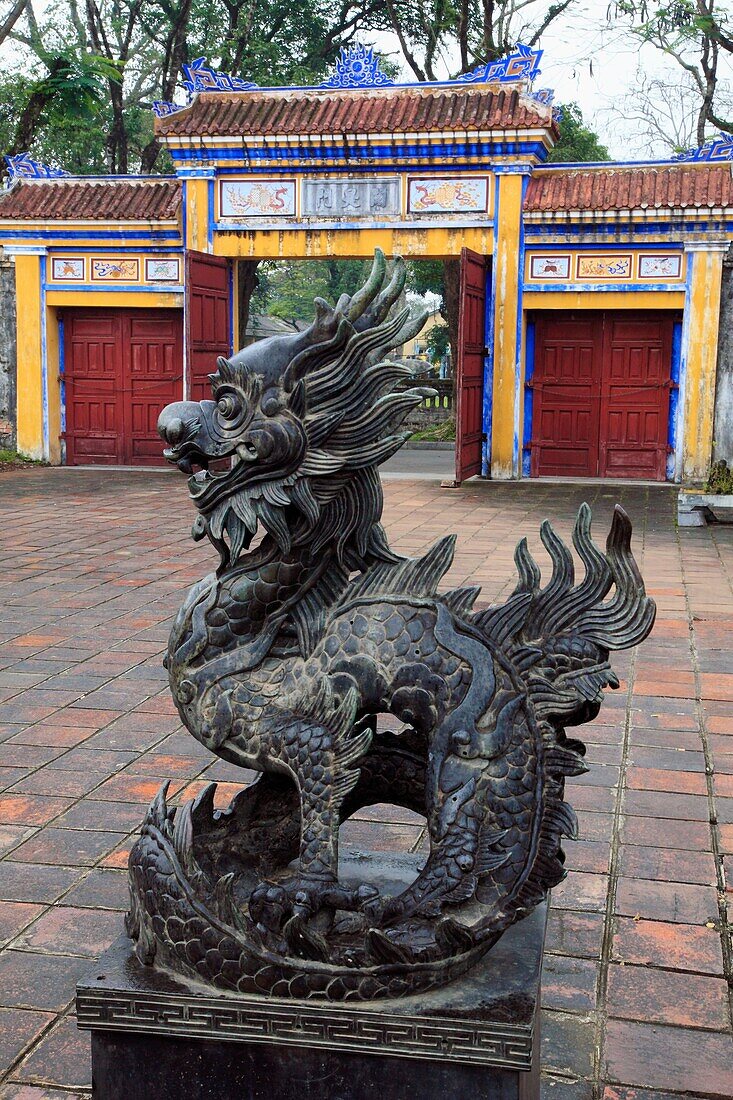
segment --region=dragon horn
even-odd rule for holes
[[[372,302],[383,284],[386,271],[386,260],[383,252],[380,248],[376,248],[371,272],[364,286],[354,294],[345,313],[346,318],[353,324],[362,315]]]

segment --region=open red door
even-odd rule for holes
[[[187,295],[186,328],[188,394],[189,400],[198,401],[211,397],[208,375],[216,370],[216,360],[219,355],[227,357],[232,353],[231,339],[230,265],[226,258],[192,251],[186,255],[186,291]]]
[[[486,258],[464,247],[461,253],[459,338],[458,359],[456,367],[456,484],[481,472],[483,428],[483,396],[485,341]]]

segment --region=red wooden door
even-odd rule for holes
[[[536,329],[531,468],[532,476],[588,476],[665,479],[673,327],[673,314],[633,313],[616,312],[545,315],[537,320]]]
[[[189,388],[188,393],[189,399],[196,401],[212,397],[208,375],[216,371],[216,360],[218,356],[229,356],[232,351],[231,343],[230,266],[228,259],[197,252],[188,252],[186,260],[186,283],[187,305],[186,313],[187,357]]]
[[[664,479],[666,465],[673,321],[669,315],[645,316],[620,314],[606,315],[604,327],[604,371],[601,401],[600,444],[600,476]]]
[[[456,370],[456,482],[460,484],[464,480],[481,472],[483,429],[483,396],[485,345],[485,330],[486,258],[464,247],[461,252],[459,313],[458,360]]]
[[[158,415],[163,405],[182,398],[182,328],[180,312],[171,310],[78,309],[64,311],[64,373],[66,397],[66,455],[68,464],[87,464],[163,465],[162,448],[156,429]]]
[[[598,435],[603,334],[601,318],[596,314],[558,315],[539,318],[536,324],[536,356],[533,380],[533,431],[531,451],[531,476],[596,476],[598,472]]]

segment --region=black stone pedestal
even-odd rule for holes
[[[539,990],[546,905],[512,928],[468,975],[441,989],[405,998],[364,1002],[333,1003],[218,994],[201,984],[139,964],[125,936],[102,957],[96,969],[77,988],[78,1026],[92,1030],[93,1096],[99,1100],[539,1100]],[[378,865],[380,879],[409,880],[407,860],[382,855],[365,859]],[[364,879],[364,856],[360,856],[359,876]]]

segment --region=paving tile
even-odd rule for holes
[[[91,1040],[88,1032],[78,1031],[75,1018],[67,1017],[59,1021],[16,1069],[12,1075],[15,1080],[30,1083],[50,1084],[72,1088],[87,1087],[91,1086]]]
[[[680,1093],[662,1092],[634,1086],[629,1087],[621,1085],[608,1085],[604,1090],[601,1100],[680,1100]],[[710,1100],[710,1098],[685,1092],[683,1100]]]
[[[33,953],[11,949],[0,954],[0,1007],[30,1008],[61,1012],[74,999],[76,982],[88,971],[90,964],[88,960],[73,956],[55,955]]]
[[[620,826],[620,838],[625,844],[646,845],[657,848],[662,847],[698,852],[707,852],[711,850],[710,824],[700,821],[684,821],[638,817],[625,817]]]
[[[0,901],[0,947],[6,943],[15,936],[28,924],[43,912],[43,905],[24,902],[10,901]]]
[[[88,957],[95,957],[102,953],[119,934],[122,929],[122,922],[119,913],[102,910],[77,909],[68,907],[56,907],[49,910],[29,927],[13,942],[13,946],[19,949],[60,954],[70,954]]]
[[[25,827],[21,825],[14,826],[0,826],[0,857],[2,857],[15,848],[24,840],[33,835],[35,831],[35,827]]]
[[[723,1031],[729,1026],[728,1001],[728,987],[724,979],[671,971],[665,971],[642,966],[611,964],[608,976],[608,1015],[620,1018]]]
[[[12,859],[31,863],[54,864],[69,866],[92,866],[102,857],[107,854],[124,840],[124,834],[113,832],[46,828],[12,852]]]
[[[89,1100],[91,1093],[63,1090],[63,1091],[50,1088],[19,1084],[12,1084],[0,1089],[0,1100]]]
[[[707,921],[715,921],[718,916],[717,891],[711,886],[697,885],[674,882],[659,882],[620,877],[617,883],[615,912],[625,916],[637,916],[676,923],[703,924]]]
[[[0,824],[44,825],[60,814],[72,804],[72,799],[45,796],[2,794],[0,798]]]
[[[559,909],[552,907],[550,913],[545,943],[545,952],[572,956],[587,957],[593,959],[600,957],[604,923],[604,915],[600,913],[591,913]]]
[[[0,862],[0,899],[10,901],[37,902],[53,903],[72,885],[80,878],[81,872],[80,868],[37,865],[6,860]]]
[[[670,969],[715,975],[723,974],[720,937],[716,929],[684,924],[619,917],[616,921],[616,931],[613,941],[613,960],[662,967]]]
[[[94,868],[66,894],[64,900],[69,906],[111,909],[126,911],[129,906],[129,892],[126,870],[106,869]]]
[[[592,1016],[586,1017],[543,1009],[541,1028],[541,1064],[545,1071],[554,1071],[579,1077],[589,1077],[592,1073],[595,1036],[595,1021]]]
[[[146,807],[136,803],[114,803],[92,799],[83,799],[76,803],[69,810],[54,821],[54,828],[64,828],[109,831],[128,832],[141,826],[144,816]]]
[[[22,1052],[29,1047],[48,1026],[54,1018],[52,1014],[45,1012],[0,1008],[0,1066],[7,1069]]]
[[[598,964],[593,960],[561,955],[545,954],[542,973],[541,1002],[544,1008],[584,1014],[596,1008],[596,989],[598,977]]]
[[[707,885],[716,885],[715,863],[712,853],[698,852],[688,852],[678,849],[657,848],[626,844],[621,846],[619,856],[619,873],[628,878],[637,878],[643,880],[658,880]]]
[[[106,776],[107,772],[97,773],[86,771],[71,771],[47,766],[17,781],[6,794],[34,794],[59,796],[73,799],[85,795],[100,783]]]
[[[733,1064],[730,1034],[704,1033],[696,1030],[667,1027],[651,1024],[608,1019],[605,1046],[603,1054],[605,1076],[608,1081],[661,1089],[670,1089],[688,1092],[690,1086],[703,1096],[716,1097],[733,1095]]]
[[[599,911],[605,909],[608,880],[606,875],[577,872],[571,875],[552,891],[552,903],[554,907],[559,908]]]

